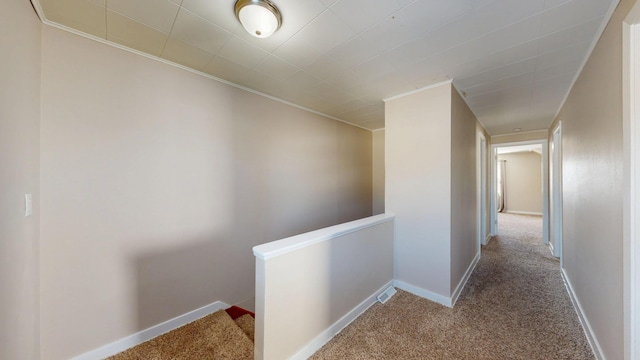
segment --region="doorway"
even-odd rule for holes
[[[534,145],[539,145],[541,160],[541,179],[540,179],[542,191],[541,200],[542,228],[543,242],[549,245],[549,185],[548,178],[549,169],[548,150],[548,142],[545,138],[540,140],[495,144],[491,144],[490,160],[491,176],[490,189],[490,228],[491,236],[498,235],[498,170],[499,166],[498,155],[498,149],[503,148],[528,148]],[[523,211],[516,211],[522,214],[534,213],[534,211],[521,210]],[[509,195],[503,193],[503,199]]]
[[[562,142],[561,131],[561,121],[552,132],[551,155],[550,180],[550,193],[551,197],[550,218],[550,237],[549,246],[554,256],[560,258],[562,268],[562,264],[562,203],[562,163],[561,146]]]
[[[479,253],[481,245],[486,245],[488,237],[487,230],[487,151],[487,145],[485,136],[481,133],[478,133],[477,140],[477,149],[476,153],[478,157],[477,160],[477,182],[476,180],[477,188],[477,201],[478,207],[477,211],[478,217],[478,237],[477,242],[478,246],[477,250]]]

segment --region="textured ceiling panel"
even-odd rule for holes
[[[492,135],[508,133],[519,127],[524,131],[548,128],[617,0],[273,0],[283,15],[283,26],[268,39],[259,39],[247,34],[234,16],[234,0],[38,0],[46,20],[156,56],[372,130],[384,127],[384,99],[450,79],[466,98],[471,108]]]

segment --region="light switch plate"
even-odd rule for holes
[[[25,194],[25,216],[27,217],[32,215],[32,194]]]

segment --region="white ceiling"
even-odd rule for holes
[[[514,146],[498,147],[497,149],[497,153],[500,154],[505,154],[525,152],[535,152],[539,154],[543,153],[542,152],[542,145],[540,144],[533,144],[531,145],[522,145]]]
[[[234,0],[32,0],[47,23],[52,22],[159,57],[372,130],[384,127],[384,99],[449,79],[466,98],[467,103],[491,135],[511,133],[515,127],[525,131],[545,129],[550,125],[582,64],[618,0],[273,0],[283,15],[283,25],[271,38],[259,39],[247,34],[234,16]]]

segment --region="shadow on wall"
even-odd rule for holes
[[[253,294],[255,267],[252,253],[247,250],[248,246],[230,235],[226,236],[180,241],[187,246],[154,251],[134,258],[134,270],[136,275],[138,328],[144,329],[214,302],[221,301],[231,304],[242,302],[249,294]]]
[[[210,182],[223,185],[216,189],[206,189],[206,200],[193,193],[204,208],[209,202],[214,210],[209,224],[197,224],[208,229],[193,236],[145,241],[159,245],[138,251],[133,259],[137,296],[137,328],[144,329],[216,301],[245,306],[253,310],[255,286],[255,262],[251,247],[256,245],[371,215],[371,188],[364,185],[370,184],[371,162],[370,144],[363,140],[363,130],[317,116],[311,121],[298,121],[300,109],[278,106],[278,117],[265,111],[273,106],[273,101],[237,91],[229,100],[235,104],[232,108],[240,109],[227,115],[233,118],[215,129],[230,135],[224,137],[224,146],[214,147],[219,153],[210,157],[216,163],[200,164]],[[163,205],[175,209],[176,205],[169,202]],[[177,234],[190,234],[188,229]],[[177,219],[176,223],[181,225],[183,220]]]

